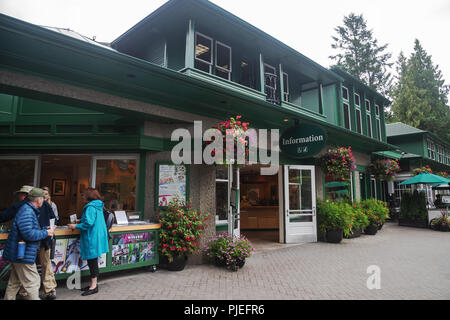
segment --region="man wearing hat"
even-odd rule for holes
[[[9,221],[13,219],[20,208],[21,207],[27,202],[26,198],[28,194],[33,188],[32,186],[25,185],[21,187],[21,189],[15,192],[16,197],[18,198],[18,202],[15,203],[10,207],[3,211],[0,215],[0,223],[4,223]]]
[[[28,201],[24,205],[20,207],[13,221],[3,254],[3,258],[12,263],[11,271],[9,280],[5,294],[5,300],[15,300],[20,287],[22,286],[27,293],[27,297],[32,300],[39,300],[40,279],[35,262],[40,241],[54,235],[54,229],[41,228],[38,218],[40,213],[38,208],[42,207],[44,200],[44,190],[37,188],[33,188],[28,195]],[[18,255],[19,241],[25,241],[25,248],[23,257]]]

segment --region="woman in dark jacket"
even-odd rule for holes
[[[109,251],[107,231],[103,213],[103,204],[99,192],[93,188],[88,188],[83,194],[83,198],[88,203],[84,206],[81,221],[79,224],[69,224],[69,229],[81,229],[80,244],[80,252],[82,260],[87,260],[91,275],[91,282],[90,286],[83,289],[82,295],[84,296],[97,293],[98,289],[97,279],[99,274],[98,265],[98,257]]]

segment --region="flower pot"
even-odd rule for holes
[[[372,225],[370,225],[364,229],[364,233],[368,235],[374,235],[376,234],[378,230],[378,226],[374,225],[370,224]]]
[[[241,269],[245,264],[245,259],[238,259],[236,263],[239,269]]]
[[[384,224],[385,223],[381,224],[378,226],[378,230],[381,230]]]
[[[214,264],[219,267],[226,267],[226,260],[224,259],[222,259],[216,256],[215,258],[214,256]]]
[[[361,230],[356,228],[354,228],[353,227],[352,232],[349,236],[345,236],[344,234],[344,238],[349,239],[360,237],[361,233]]]
[[[173,261],[167,264],[167,269],[170,271],[180,271],[184,270],[186,264],[187,258],[187,256],[181,255],[174,257]]]
[[[326,234],[327,242],[334,243],[339,243],[342,241],[343,237],[343,231],[339,229],[337,230],[327,230]]]
[[[440,225],[439,230],[443,232],[446,232],[450,231],[450,226],[448,225]]]

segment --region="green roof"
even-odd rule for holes
[[[386,124],[386,136],[390,137],[393,136],[397,136],[413,134],[426,133],[426,131],[422,130],[400,122],[395,122],[397,123]]]

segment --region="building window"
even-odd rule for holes
[[[231,66],[232,56],[231,47],[217,41],[216,42],[216,53],[215,74],[220,77],[225,78],[223,79],[230,80],[231,78]]]
[[[379,118],[380,114],[380,109],[379,105],[375,104],[376,117],[377,115]]]
[[[350,109],[349,104],[345,103],[343,104],[344,110],[344,122],[345,128],[351,130],[351,124],[350,113]]]
[[[372,192],[371,194],[372,198],[377,199],[377,187],[376,180],[373,175],[372,177],[371,175],[371,192]]]
[[[342,89],[342,93],[343,99],[347,100],[348,102],[349,98],[348,88],[347,90],[347,88],[343,86]]]
[[[283,89],[284,101],[289,102],[289,88],[288,75],[287,73],[283,73]]]
[[[367,127],[368,135],[369,137],[373,137],[372,132],[372,128],[371,115],[369,114],[367,114]]]
[[[380,141],[382,140],[381,133],[381,122],[380,118],[378,118],[376,119],[377,123],[377,132],[378,140]]]
[[[355,102],[355,106],[359,107],[361,106],[360,102],[360,98],[359,94],[355,93],[354,97],[355,99],[354,98]]]
[[[357,132],[361,134],[362,134],[362,122],[361,111],[360,109],[356,109],[356,122]]]
[[[224,222],[228,221],[228,196],[229,189],[228,166],[216,166],[216,220]]]
[[[196,41],[195,46],[195,68],[206,72],[211,73],[213,55],[212,54],[212,45],[213,41],[212,38],[208,37],[197,32],[195,37]]]
[[[242,60],[241,58],[240,69],[240,79],[239,83],[246,86],[254,89],[255,88],[252,76],[252,66],[249,61],[248,59],[244,58]]]
[[[371,106],[370,101],[366,99],[365,102],[366,111],[369,112],[371,112]]]
[[[270,65],[266,64],[264,64],[264,88],[266,96],[266,100],[271,103],[278,104],[280,103],[278,94],[277,93],[277,87],[278,77],[276,71],[276,69]]]

